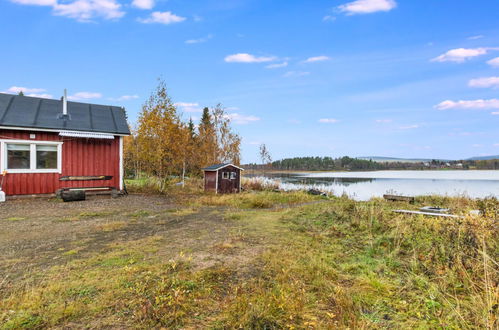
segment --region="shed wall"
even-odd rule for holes
[[[5,180],[3,189],[7,195],[46,194],[52,193],[61,188],[81,187],[88,188],[92,187],[109,186],[115,187],[119,189],[120,171],[119,136],[112,140],[108,140],[60,137],[57,133],[31,131],[0,130],[0,139],[26,140],[27,142],[38,141],[62,141],[62,173],[8,173]],[[112,176],[112,180],[78,181],[59,181],[60,177],[65,176],[102,176],[100,175]],[[3,161],[4,151],[0,149],[0,161]],[[30,134],[35,134],[36,138],[30,140]]]
[[[228,166],[223,168],[218,171],[218,193],[236,193],[240,192],[240,181],[241,171],[237,168],[232,166]],[[236,173],[236,179],[223,179],[223,173],[229,173],[234,172]]]

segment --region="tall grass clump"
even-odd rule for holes
[[[458,219],[417,216],[393,213],[391,205],[384,201],[356,202],[346,199],[338,199],[333,202],[303,208],[295,213],[287,215],[282,219],[297,232],[303,233],[319,244],[321,249],[328,249],[335,245],[339,251],[323,258],[331,258],[339,271],[339,282],[348,283],[343,288],[351,299],[357,319],[364,319],[374,324],[390,326],[442,327],[461,328],[475,327],[492,328],[497,327],[499,284],[499,240],[497,216],[498,204],[497,198],[464,203],[459,200],[439,200],[441,206],[454,208],[455,212],[465,214],[468,207],[482,206],[482,216],[468,216]],[[459,204],[466,209],[459,209]]]
[[[126,188],[129,193],[151,194],[168,195],[180,193],[181,194],[194,194],[202,192],[202,179],[194,177],[186,178],[185,183],[182,185],[181,179],[177,177],[172,177],[167,179],[163,179],[152,176],[145,176],[139,179],[134,179],[126,180]]]
[[[302,191],[284,192],[259,191],[261,192],[245,192],[237,194],[207,194],[199,198],[196,202],[203,205],[216,206],[226,206],[234,208],[249,209],[265,209],[280,206],[288,206],[297,204],[306,203],[321,199],[323,197],[313,196]]]
[[[279,183],[273,180],[263,177],[256,177],[250,178],[243,177],[242,176],[241,183],[243,190],[252,191],[269,191],[278,190],[279,188]]]

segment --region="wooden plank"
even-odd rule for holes
[[[455,218],[461,218],[463,217],[455,215],[449,214],[438,213],[426,212],[417,211],[407,210],[394,210],[393,212],[399,213],[410,214],[423,215],[440,217]]]
[[[64,176],[59,179],[61,181],[86,181],[105,180],[110,180],[114,177],[112,176],[107,176],[101,175],[103,176]]]
[[[392,201],[403,201],[407,202],[412,203],[415,201],[415,198],[410,196],[406,196],[390,195],[386,194],[382,196],[384,199]]]

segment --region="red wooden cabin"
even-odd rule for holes
[[[241,173],[244,169],[241,168],[232,164],[218,164],[203,168],[204,173],[205,191],[209,192],[222,193],[239,193],[241,190]]]
[[[7,196],[18,195],[52,194],[62,189],[84,188],[86,190],[123,190],[123,137],[130,134],[124,109],[120,107],[98,105],[67,101],[65,96],[60,100],[45,99],[0,93],[0,172],[7,171],[2,189]]]

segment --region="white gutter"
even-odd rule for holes
[[[88,132],[74,131],[62,131],[58,134],[61,136],[66,137],[86,138],[103,139],[107,139],[111,140],[115,139],[113,134],[105,133]]]
[[[54,129],[34,128],[24,127],[10,126],[0,126],[0,129],[11,130],[31,131],[51,132],[59,133],[64,131],[66,130],[60,129]],[[128,136],[131,134],[127,134],[107,133],[99,133],[102,134],[110,134],[116,136]],[[92,132],[87,132],[90,133],[94,133]],[[78,132],[80,131],[76,131],[74,132]]]

